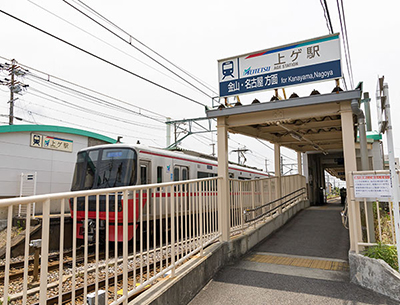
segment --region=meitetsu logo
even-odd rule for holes
[[[248,68],[243,71],[243,76],[248,76],[262,73],[271,71],[270,70],[270,66],[266,67],[264,67],[252,69],[251,67]]]

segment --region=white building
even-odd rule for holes
[[[35,191],[36,194],[43,194],[70,191],[77,152],[83,148],[96,145],[108,143],[115,143],[116,140],[102,135],[78,129],[58,126],[42,125],[6,125],[0,127],[0,198],[17,197],[21,195],[21,177],[22,173],[23,187],[22,192],[26,195],[33,195],[33,184],[36,184]],[[0,210],[0,219],[6,217],[5,211]]]

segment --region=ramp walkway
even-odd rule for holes
[[[239,261],[233,265],[224,267],[202,290],[189,304],[194,305],[205,304],[209,305],[218,304],[399,304],[393,300],[384,296],[350,283],[347,258],[349,247],[349,238],[348,231],[342,226],[340,214],[342,207],[338,198],[323,206],[314,206],[302,211],[283,227],[257,246]]]

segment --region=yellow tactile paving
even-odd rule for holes
[[[265,254],[253,254],[243,259],[245,260],[254,262],[265,263],[280,265],[285,265],[290,266],[310,268],[317,269],[329,270],[338,271],[347,271],[349,268],[348,263],[344,262],[334,261],[323,259],[316,259],[296,257],[285,256]]]

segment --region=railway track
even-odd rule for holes
[[[25,263],[23,259],[21,261],[10,262],[9,273],[9,277],[10,281],[14,281],[24,277],[24,270]],[[60,253],[54,253],[49,255],[48,260],[48,271],[58,270],[59,264]],[[73,260],[72,257],[73,253],[72,249],[64,252],[63,255],[64,261],[63,266],[69,265],[67,264],[72,264]],[[34,269],[34,258],[30,258],[28,261],[28,275],[33,275]],[[5,265],[0,265],[0,284],[4,284]],[[84,259],[83,255],[79,255],[76,259],[76,263],[79,264],[83,263]],[[84,247],[82,246],[76,250],[77,254],[84,251]],[[89,254],[88,259],[95,259],[94,254]],[[104,258],[104,253],[99,253],[100,258]],[[40,257],[38,271],[40,272]],[[93,247],[93,245],[89,245],[89,247]]]
[[[52,259],[58,258],[49,264],[48,291],[47,304],[59,304],[59,297],[58,288],[62,286],[62,304],[70,304],[72,296],[78,304],[87,304],[83,302],[84,288],[86,283],[86,292],[89,293],[96,290],[96,280],[99,289],[106,287],[112,296],[122,289],[122,258],[118,258],[116,262],[113,254],[109,253],[109,259],[104,261],[105,253],[101,253],[97,262],[95,254],[90,254],[88,258],[88,264],[84,266],[84,257],[80,256],[76,260],[74,271],[72,269],[72,258],[68,257],[64,254],[63,271],[63,278],[59,280],[57,271],[59,267],[59,254],[52,255]],[[147,280],[160,271],[160,264],[165,268],[166,264],[166,260],[171,260],[172,249],[169,245],[160,249],[144,252],[140,255],[133,256],[129,256],[128,261],[128,286],[130,291],[135,288],[136,284]],[[28,293],[28,304],[35,304],[39,299],[39,291],[38,282],[36,285],[30,286]],[[10,284],[16,286],[22,285],[23,277],[23,270],[10,274]],[[184,254],[189,243],[185,244],[176,244],[175,252],[178,260],[179,255]],[[17,295],[18,290],[12,289],[14,297],[10,304],[21,304],[22,294]],[[72,292],[72,287],[76,287],[75,293]],[[84,283],[85,277],[88,280]],[[134,279],[136,273],[136,283]]]
[[[113,276],[106,279],[99,279],[97,285],[98,289],[104,288],[108,283],[108,288],[111,289],[115,287],[115,279],[117,279],[117,284],[118,290],[123,287],[118,287],[119,282],[123,280],[123,273],[119,273],[117,276]],[[67,291],[62,294],[62,304],[69,304],[72,300],[73,295],[72,291]],[[75,291],[75,298],[76,300],[83,297],[84,293],[84,286],[78,287]],[[47,299],[47,305],[58,304],[59,300],[59,295],[55,296]],[[128,272],[128,277],[132,277],[136,274],[140,274],[141,268],[138,267]],[[87,293],[94,292],[96,289],[96,283],[92,283],[87,285]],[[147,271],[147,266],[143,267],[143,269],[146,269],[146,273],[143,274],[143,277],[147,277],[147,274],[154,271],[154,263],[149,268]],[[140,294],[140,292],[129,299],[129,301],[133,300],[136,296]],[[159,268],[160,262],[156,263],[156,268]],[[130,283],[132,287],[134,284],[133,280]],[[164,265],[165,260],[161,261]],[[34,304],[39,305],[39,303]],[[144,290],[140,291],[143,292]]]

